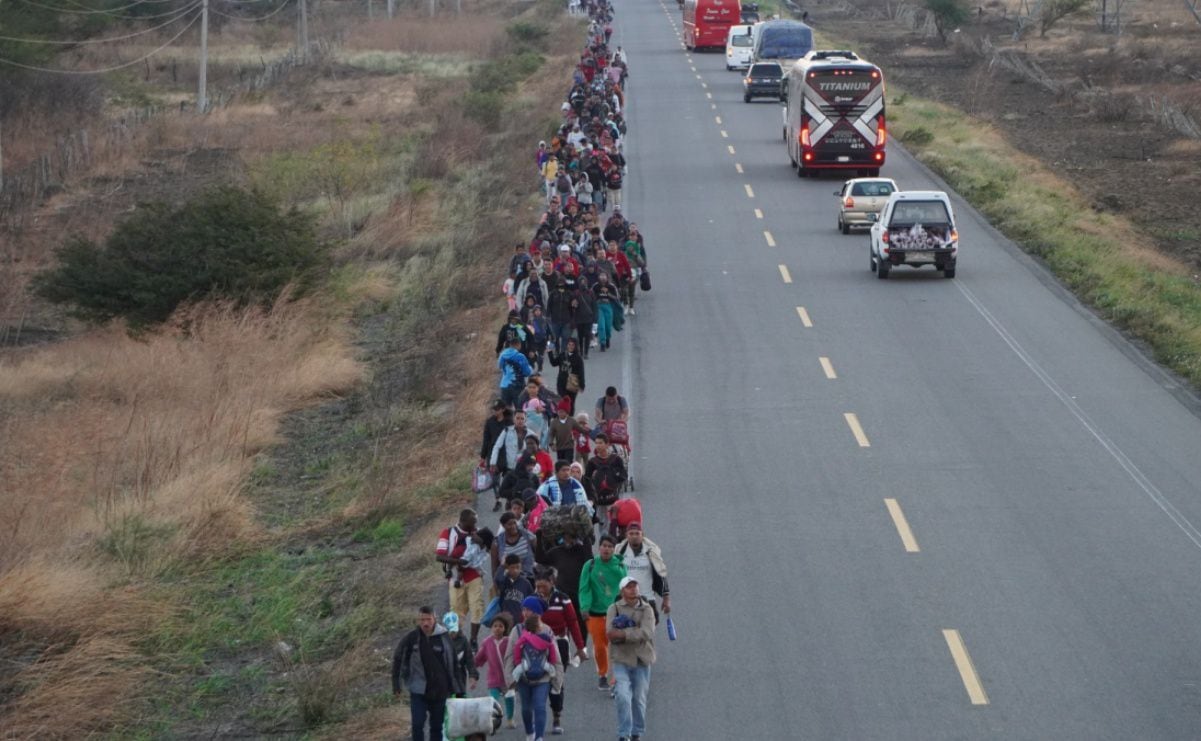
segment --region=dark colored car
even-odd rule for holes
[[[783,72],[781,65],[774,62],[759,62],[751,65],[743,81],[744,89],[744,102],[750,103],[754,97],[768,97],[780,100],[782,96]]]

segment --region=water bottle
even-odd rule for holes
[[[674,641],[677,639],[677,632],[672,617],[668,616],[666,619],[666,627],[669,640]]]

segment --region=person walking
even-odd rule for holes
[[[496,702],[503,702],[504,715],[508,728],[515,728],[514,713],[515,699],[506,692],[509,683],[505,680],[503,659],[508,647],[508,635],[513,625],[511,616],[505,612],[501,612],[493,618],[490,628],[490,634],[484,640],[474,658],[474,663],[477,669],[486,667],[486,681],[489,693]]]
[[[640,586],[641,596],[650,604],[658,624],[661,613],[665,615],[670,613],[670,594],[667,579],[667,568],[659,546],[644,536],[641,522],[632,522],[625,528],[625,540],[619,543],[615,551],[622,559],[629,576],[635,578]]]
[[[555,636],[559,655],[563,660],[565,671],[569,663],[567,657],[574,653],[573,667],[586,658],[584,649],[585,645],[578,616],[570,597],[555,587],[556,574],[552,568],[540,568],[535,578],[535,593],[547,606],[542,619]],[[561,720],[564,707],[565,684],[561,682],[558,690],[552,687],[549,698],[552,715],[552,735],[559,735],[563,733]]]
[[[437,561],[453,569],[458,567],[458,573],[448,575],[450,606],[463,622],[471,619],[471,646],[473,653],[478,647],[478,636],[482,617],[484,612],[483,583],[480,571],[471,567],[463,557],[468,545],[470,536],[476,529],[478,516],[473,509],[465,509],[460,512],[458,524],[444,529],[439,534],[435,556]]]
[[[521,574],[533,577],[535,565],[536,536],[522,526],[518,516],[510,511],[501,514],[499,520],[502,530],[493,543],[491,550],[491,565],[494,573],[500,572],[508,555],[517,555],[521,561]],[[514,494],[519,498],[521,489]]]
[[[616,286],[610,283],[608,273],[601,271],[598,275],[598,283],[592,288],[596,304],[597,330],[597,339],[601,351],[606,351],[609,347],[613,330],[614,312],[620,305],[620,296]]]
[[[409,692],[413,741],[441,741],[447,699],[453,695],[463,692],[464,688],[456,683],[454,667],[454,650],[448,633],[445,628],[437,623],[433,609],[427,605],[418,609],[417,626],[402,638],[394,653],[391,672],[393,695],[400,698],[405,690]],[[426,736],[427,723],[429,732]]]
[[[466,638],[460,631],[460,624],[458,615],[451,610],[443,615],[441,623],[446,630],[451,642],[453,653],[452,665],[456,687],[464,688],[452,696],[457,697],[465,697],[466,690],[474,690],[479,679],[479,675],[473,660],[473,652]]]
[[[639,584],[634,577],[628,576],[619,582],[620,595],[617,601],[608,607],[605,620],[616,684],[615,695],[619,741],[640,741],[646,730],[646,709],[651,677],[651,668],[656,659],[654,644],[655,617],[651,605],[639,594]]]
[[[522,572],[522,565],[520,556],[510,553],[505,558],[502,570],[497,571],[495,575],[495,584],[497,593],[500,599],[500,609],[509,613],[515,624],[522,619],[522,606],[523,600],[534,592],[533,584]]]
[[[550,356],[550,364],[558,368],[557,383],[557,390],[561,401],[565,399],[569,401],[567,414],[574,414],[576,401],[578,394],[586,389],[585,374],[585,365],[580,350],[580,345],[576,338],[572,337],[566,341],[566,349],[564,353],[553,352]]]
[[[590,510],[592,506],[587,497],[583,485],[571,477],[570,472],[571,464],[570,460],[559,460],[555,467],[555,477],[545,482],[538,490],[538,495],[548,500],[553,507],[583,505]]]
[[[560,401],[556,409],[556,416],[551,420],[548,432],[549,442],[549,447],[555,451],[558,461],[565,461],[570,462],[574,459],[575,441],[574,433],[581,431],[587,432],[587,429],[570,415],[572,401],[565,395]]]
[[[608,532],[609,508],[617,503],[624,488],[628,475],[624,462],[612,449],[606,434],[600,432],[594,440],[595,455],[589,460],[585,469],[585,478],[591,482],[595,497],[596,516],[601,532]]]
[[[500,398],[508,405],[515,406],[525,384],[525,379],[531,375],[533,371],[526,354],[522,351],[523,343],[522,339],[516,336],[511,336],[508,341],[507,346],[498,357],[497,366],[501,373],[499,382]]]
[[[522,720],[528,741],[543,741],[547,718],[547,703],[552,683],[561,688],[563,665],[552,631],[540,620],[547,606],[539,597],[529,596],[522,603],[524,617],[522,623],[516,627],[510,635],[509,646],[505,658],[505,673],[515,684],[521,703]]]
[[[479,467],[488,468],[492,449],[496,441],[504,431],[506,424],[506,413],[508,406],[503,400],[497,399],[492,406],[492,414],[484,421],[482,440],[479,455]],[[499,492],[500,476],[494,475],[491,487],[496,500],[498,506],[500,501]],[[494,507],[495,512],[499,507]]]
[[[586,643],[587,637],[587,613],[583,611],[579,600],[580,580],[584,566],[593,558],[592,546],[587,542],[578,540],[573,534],[564,533],[561,543],[549,542],[545,536],[539,535],[536,540],[535,557],[538,564],[554,570],[556,577],[555,586],[572,600],[580,625],[581,635]]]
[[[581,571],[579,589],[580,608],[588,615],[587,629],[593,643],[598,679],[598,689],[610,690],[608,648],[609,644],[607,628],[606,611],[618,596],[620,582],[627,574],[621,558],[615,554],[616,540],[607,534],[600,538],[598,549],[599,555],[586,563]]]

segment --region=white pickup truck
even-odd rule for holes
[[[943,191],[897,191],[890,196],[870,232],[870,248],[871,268],[879,279],[886,279],[894,266],[905,265],[916,267],[931,265],[947,278],[955,278],[958,249],[958,234],[949,197]]]

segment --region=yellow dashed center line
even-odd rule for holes
[[[989,701],[961,637],[958,631],[953,629],[944,629],[943,634],[969,697],[972,705],[988,705]]]
[[[819,357],[820,364],[827,379],[833,380],[838,378],[828,357]]]
[[[886,498],[884,501],[895,526],[899,534],[906,552],[913,553],[920,552],[920,549],[898,502],[892,498]]]
[[[765,241],[769,247],[775,247],[776,243],[773,236],[770,232],[765,230],[764,232]]]
[[[788,269],[786,265],[780,263],[778,266],[779,271],[784,283],[788,284],[792,284],[792,278]]]
[[[813,324],[805,307],[798,306],[796,309],[798,315],[804,327],[808,328],[812,328]]]
[[[739,163],[735,163],[736,171],[741,174],[744,173],[743,166]]]
[[[756,208],[755,210],[754,208],[754,213],[757,219],[763,219],[764,217],[763,213],[760,209]]]
[[[857,417],[854,413],[845,413],[844,417],[852,433],[860,447],[865,448],[870,447],[870,443]]]
[[[750,184],[744,184],[745,191],[748,198],[754,198],[754,192],[752,189]]]

